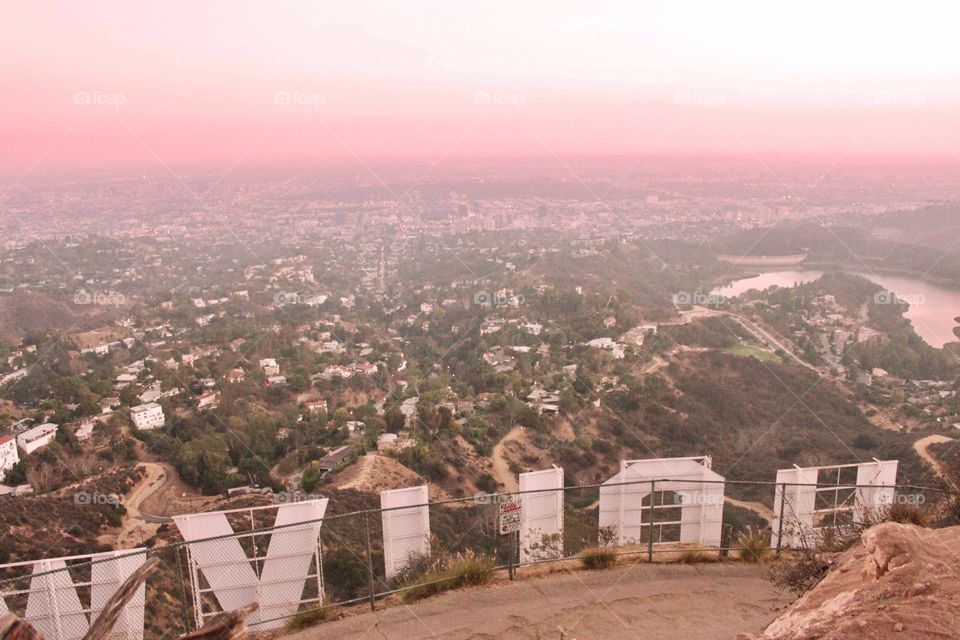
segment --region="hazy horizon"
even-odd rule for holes
[[[608,156],[814,154],[830,162],[844,157],[902,156],[956,159],[960,153],[960,58],[950,32],[960,8],[925,1],[907,8],[857,3],[836,6],[820,1],[795,10],[750,1],[732,7],[696,4],[606,2],[583,8],[567,3],[545,7],[419,1],[392,8],[364,2],[324,8],[307,3],[212,2],[197,6],[181,3],[6,3],[1,47],[3,140],[0,170],[16,174],[38,169],[174,166],[187,164],[252,165],[283,162]],[[908,28],[922,21],[922,32]]]

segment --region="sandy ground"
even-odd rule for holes
[[[558,639],[575,640],[731,640],[740,632],[757,633],[792,601],[786,596],[779,596],[762,574],[762,568],[740,564],[662,565],[633,564],[599,572],[579,571],[454,592],[409,605],[400,605],[323,624],[284,638],[298,640],[342,639],[417,640],[435,639],[470,640]]]

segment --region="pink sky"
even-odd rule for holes
[[[835,154],[905,153],[960,159],[960,42],[955,35],[960,5],[947,2],[810,1],[796,5],[767,1],[482,2],[456,0],[385,2],[128,1],[3,0],[0,13],[0,169],[19,173],[31,167],[157,165],[339,159],[419,158],[607,154],[821,152]]]

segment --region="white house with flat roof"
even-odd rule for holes
[[[28,455],[52,442],[55,437],[58,426],[52,423],[45,423],[22,432],[16,438],[17,445],[21,449]]]
[[[162,407],[156,403],[147,403],[131,408],[130,412],[132,421],[138,430],[151,430],[165,426],[165,416]]]
[[[19,456],[17,448],[17,444],[13,436],[0,436],[0,482],[4,481],[6,472],[10,470],[19,460]]]

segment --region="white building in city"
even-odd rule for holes
[[[138,430],[151,430],[165,426],[165,416],[162,408],[159,404],[151,402],[131,408],[131,419]]]
[[[11,436],[0,436],[0,482],[5,479],[6,472],[10,470],[19,460],[19,456],[15,439]]]
[[[17,445],[21,449],[28,455],[52,442],[55,437],[57,429],[57,425],[52,423],[45,423],[19,433],[16,438]]]

